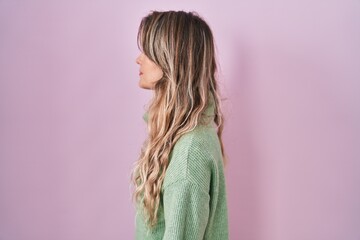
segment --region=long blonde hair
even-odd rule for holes
[[[215,47],[212,33],[210,28],[204,20],[195,12],[173,11],[160,12],[154,11],[142,19],[140,24],[137,37],[140,50],[163,70],[163,77],[155,84],[153,97],[148,107],[148,136],[141,150],[140,156],[131,174],[131,179],[135,187],[132,197],[139,203],[144,211],[147,224],[150,228],[156,225],[161,192],[161,188],[169,161],[169,155],[174,145],[182,135],[194,129],[201,122],[201,116],[208,105],[211,96],[214,100],[214,121],[217,127],[217,133],[220,141],[224,164],[226,160],[221,136],[223,129],[223,118],[220,106],[220,97],[216,77],[217,68],[215,54]]]

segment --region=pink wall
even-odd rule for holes
[[[227,119],[225,142],[230,162],[226,170],[231,240],[360,240],[360,94],[360,5],[358,1],[344,0],[314,1],[204,1],[140,1],[124,3],[117,1],[0,1],[0,240],[57,240],[134,239],[134,210],[130,200],[129,178],[132,165],[136,159],[145,135],[145,127],[142,117],[144,107],[152,93],[138,88],[136,31],[141,17],[151,10],[181,9],[198,11],[212,26],[218,46],[223,94],[229,99],[224,102]]]

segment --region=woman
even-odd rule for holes
[[[154,11],[142,19],[138,33],[138,43],[141,53],[136,60],[140,67],[140,77],[139,86],[153,91],[154,95],[144,119],[147,123],[148,129],[148,137],[144,144],[139,159],[136,163],[131,176],[135,189],[133,195],[137,206],[136,225],[136,239],[163,239],[167,240],[178,239],[192,239],[221,240],[228,239],[228,219],[225,181],[223,164],[225,159],[221,136],[223,125],[223,119],[220,107],[220,101],[216,79],[216,71],[215,50],[212,32],[206,22],[194,12],[174,11],[159,12]]]

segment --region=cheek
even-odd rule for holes
[[[161,69],[157,67],[155,71],[154,69],[154,80],[156,81],[160,80],[163,76],[163,71]]]
[[[155,82],[159,80],[163,77],[163,72],[160,67],[159,67],[156,65],[152,65],[150,69],[149,70],[148,80],[151,82]]]

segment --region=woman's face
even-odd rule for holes
[[[162,78],[163,74],[163,72],[161,68],[147,57],[144,53],[141,53],[136,59],[136,63],[140,65],[139,74],[140,79],[139,81],[139,85],[141,88],[148,89],[153,89],[155,85],[156,82]]]

